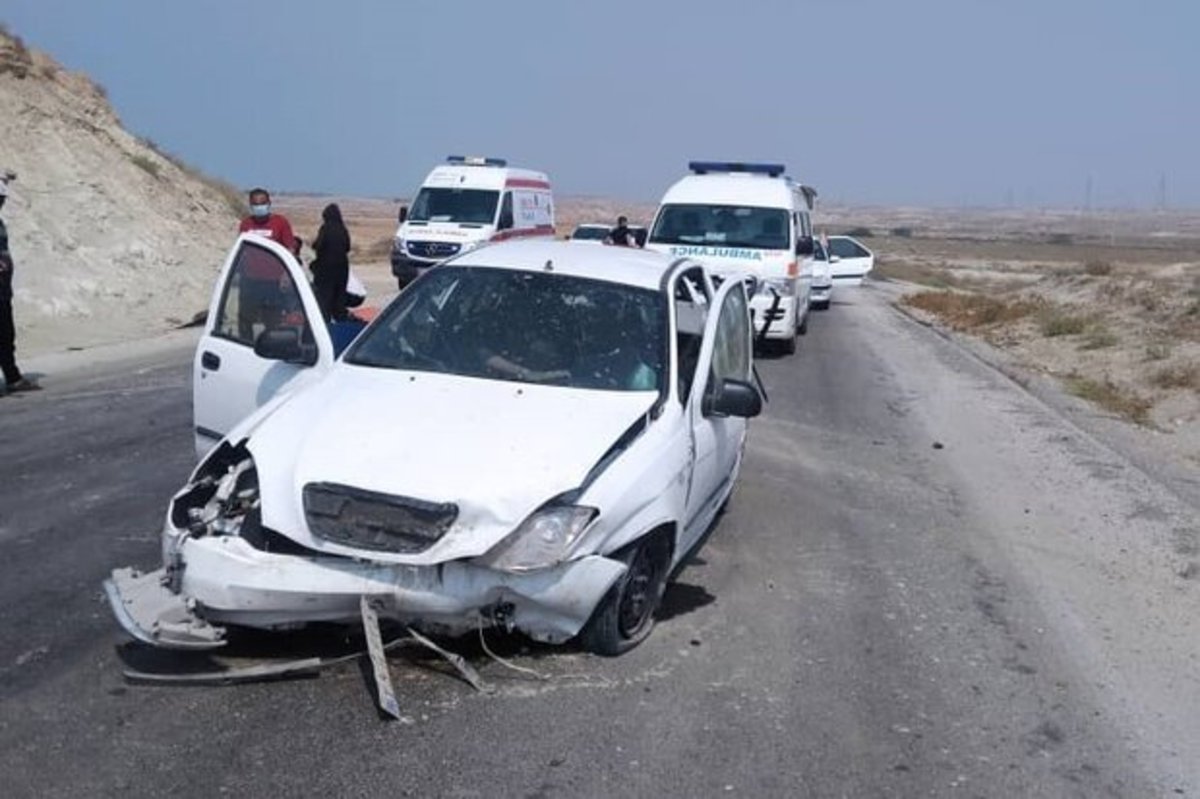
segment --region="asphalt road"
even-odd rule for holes
[[[1195,510],[1073,423],[952,343],[892,310],[880,288],[842,291],[830,311],[815,314],[797,356],[760,362],[772,401],[754,425],[739,488],[713,536],[670,589],[656,630],[644,645],[617,660],[493,638],[493,648],[545,679],[506,669],[469,640],[451,643],[476,665],[493,692],[478,694],[429,656],[401,651],[390,660],[405,722],[384,722],[375,709],[367,670],[349,663],[308,679],[227,687],[162,687],[127,684],[122,663],[186,668],[193,660],[151,657],[124,642],[104,603],[99,583],[114,565],[157,566],[160,514],[191,466],[189,352],[177,349],[130,364],[50,376],[44,393],[0,399],[0,790],[5,797],[182,795],[525,796],[1193,796],[1200,787],[1200,657]],[[242,655],[344,651],[341,639],[328,633],[245,639]]]

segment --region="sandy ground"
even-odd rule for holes
[[[926,232],[913,237],[877,236],[862,239],[878,253],[878,275],[903,282],[908,287],[901,304],[927,320],[982,339],[1024,369],[1059,381],[1069,392],[1114,415],[1134,423],[1157,436],[1166,450],[1200,467],[1200,236],[1181,219],[1175,229],[1180,235],[1152,236],[1154,223],[1165,224],[1166,218],[1150,216],[1131,220],[1119,236],[1096,238],[1084,232],[1053,234],[1071,240],[1052,243],[1044,236],[1000,232],[990,236],[967,229],[950,236]]]

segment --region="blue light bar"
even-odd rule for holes
[[[785,170],[785,166],[780,164],[724,162],[691,161],[688,168],[694,173],[700,175],[711,173],[737,173],[764,174],[774,178],[782,175]]]
[[[451,155],[446,158],[448,163],[466,165],[501,167],[507,166],[506,159],[487,157]]]

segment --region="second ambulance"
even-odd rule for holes
[[[784,175],[784,165],[722,162],[690,162],[690,174],[677,182],[664,194],[645,247],[701,261],[718,275],[753,275],[759,284],[751,305],[757,339],[772,342],[789,354],[796,350],[796,336],[805,332],[812,284],[814,242],[810,215],[817,191]]]
[[[392,270],[402,288],[422,272],[448,258],[491,242],[526,236],[554,236],[554,212],[551,186],[546,173],[508,166],[505,160],[497,158],[450,156],[445,164],[437,166],[427,176],[408,211],[402,210],[401,223],[396,233],[391,256]]]

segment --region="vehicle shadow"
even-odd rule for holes
[[[694,611],[706,606],[716,601],[716,596],[707,591],[704,587],[685,583],[674,582],[668,585],[655,616],[658,622],[667,621]]]

